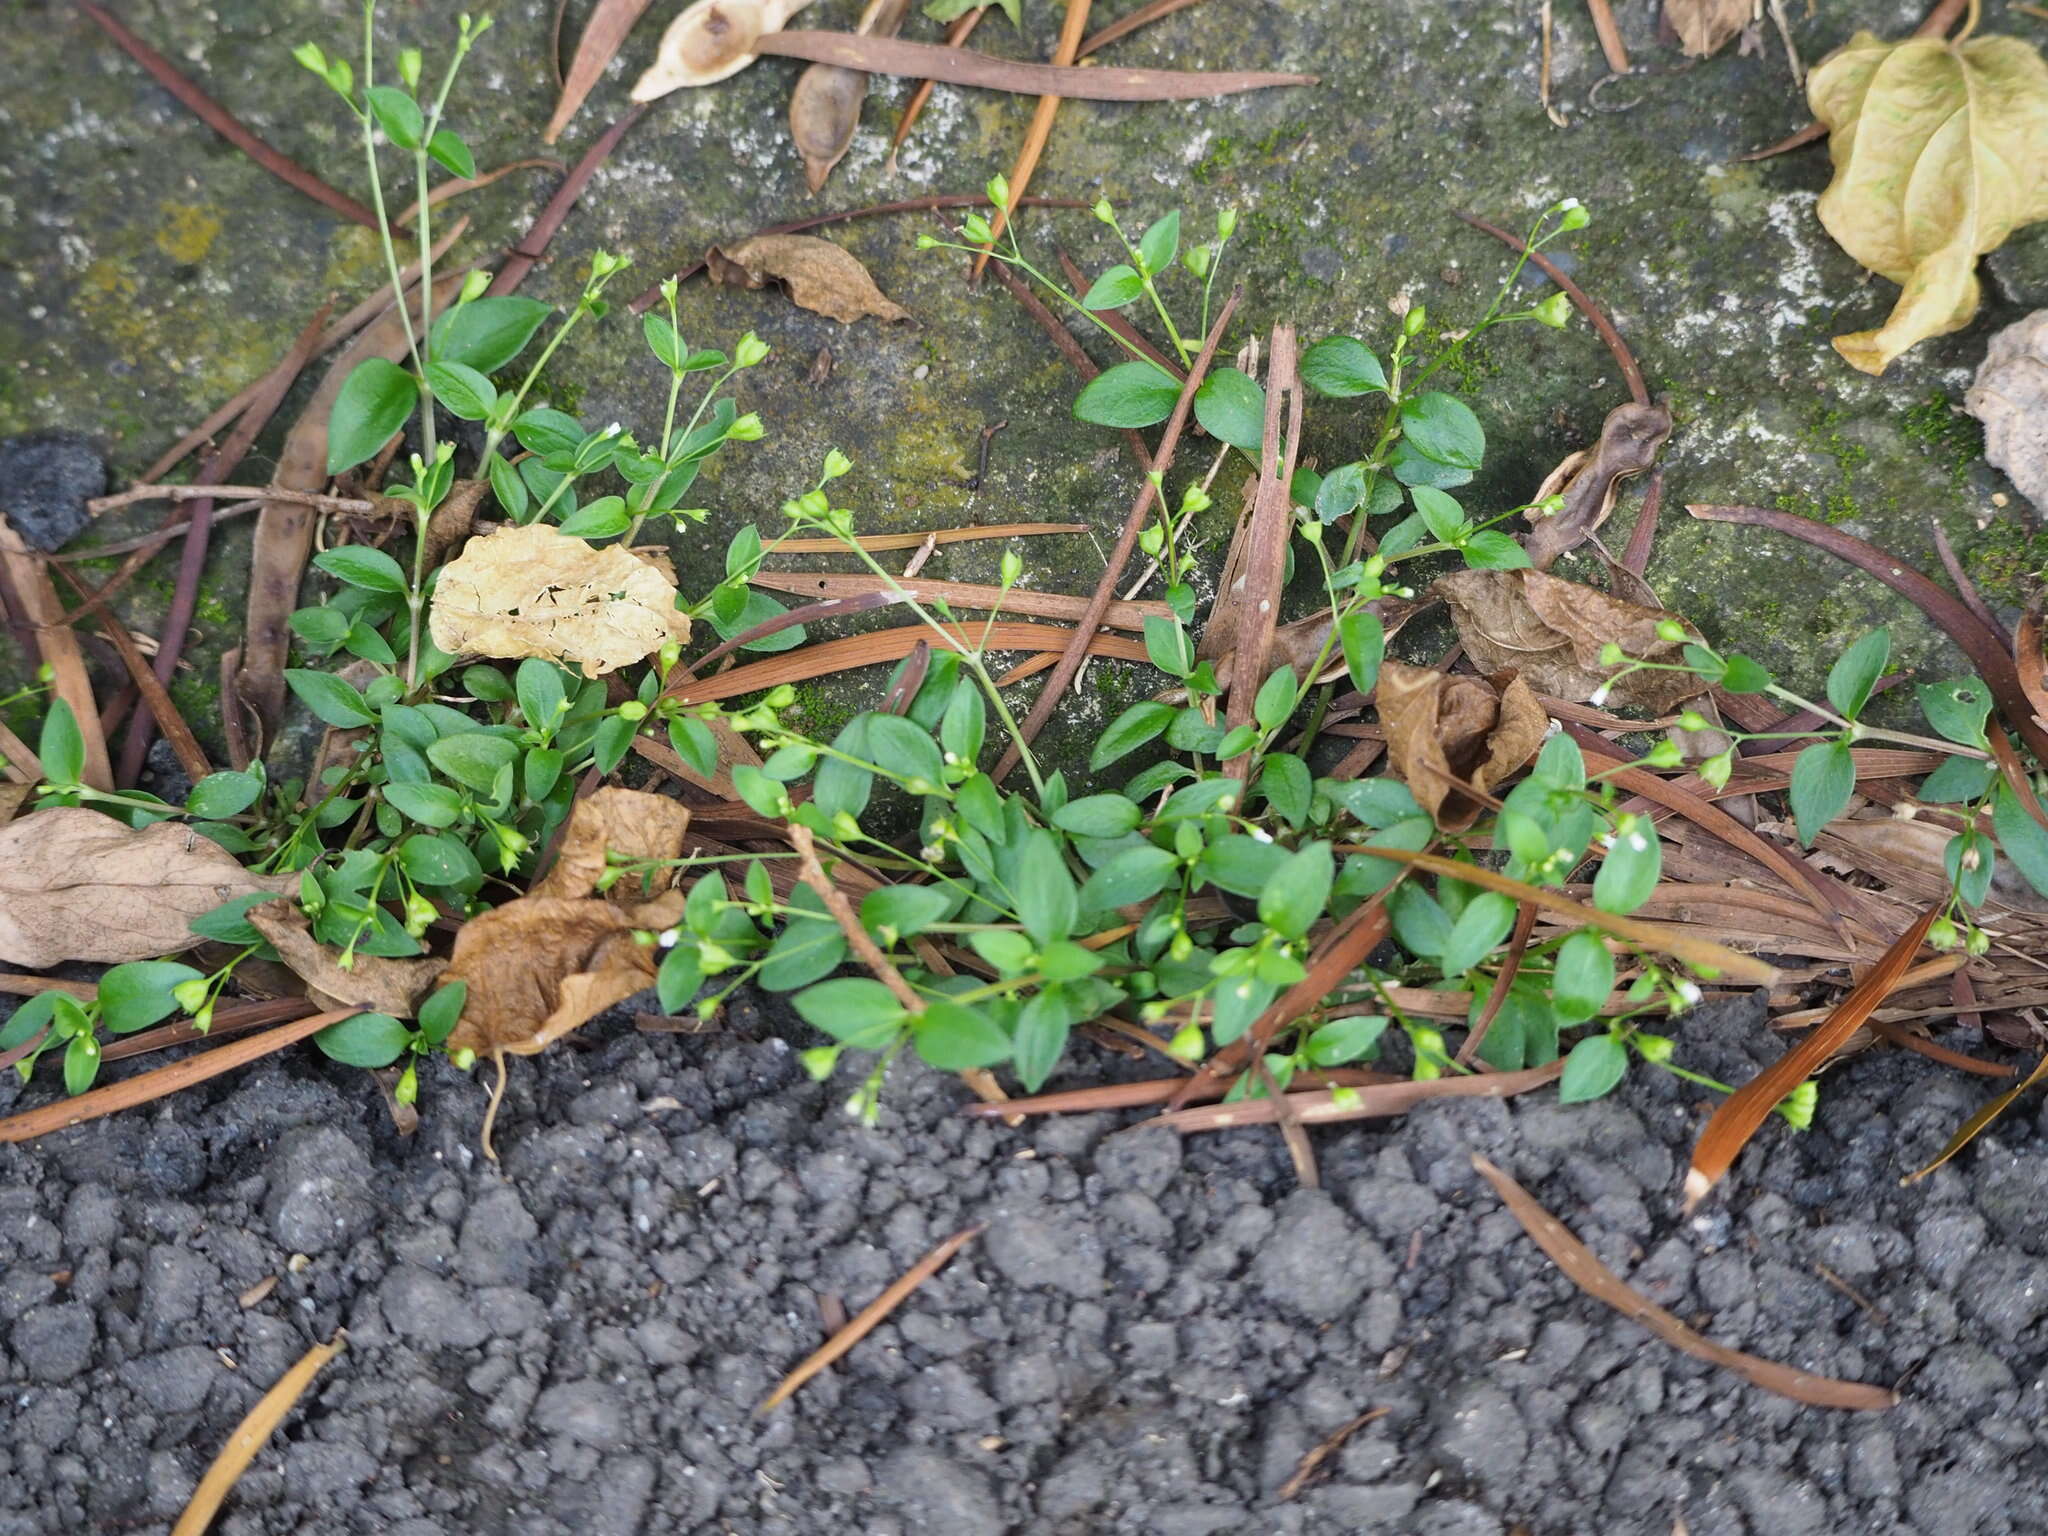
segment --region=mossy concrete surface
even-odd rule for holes
[[[1829,169],[1822,147],[1758,164],[1736,160],[1807,120],[1778,41],[1691,67],[1657,42],[1648,0],[1618,5],[1639,74],[1595,88],[1606,71],[1583,6],[1556,7],[1554,127],[1539,105],[1535,0],[1211,2],[1115,43],[1104,62],[1168,68],[1273,67],[1319,73],[1321,85],[1206,102],[1062,107],[1033,191],[1114,201],[1135,224],[1178,206],[1196,236],[1228,205],[1243,217],[1225,276],[1246,286],[1237,341],[1279,320],[1386,344],[1401,300],[1426,302],[1434,330],[1479,313],[1507,267],[1508,252],[1451,216],[1464,207],[1516,228],[1566,194],[1588,203],[1594,223],[1558,247],[1558,260],[1608,309],[1677,419],[1652,582],[1708,633],[1812,685],[1835,648],[1875,621],[1893,621],[1901,660],[1942,673],[1962,668],[1924,623],[1876,584],[1787,539],[1688,519],[1685,502],[1771,503],[1828,519],[1931,568],[1930,524],[1945,526],[2001,602],[2019,598],[2044,554],[2024,506],[1979,459],[1975,425],[1954,411],[1990,329],[2048,301],[2048,241],[2035,229],[1990,260],[1985,313],[1969,331],[1921,346],[1879,380],[1849,370],[1827,338],[1881,319],[1896,294],[1834,247],[1813,213]],[[355,302],[380,280],[375,239],[278,182],[204,128],[68,4],[31,0],[12,8],[0,60],[0,284],[0,432],[60,426],[97,434],[127,475],[275,359],[322,302]],[[916,323],[842,325],[796,309],[782,294],[684,286],[683,325],[693,345],[722,345],[752,327],[776,349],[740,392],[769,424],[767,441],[733,448],[702,486],[711,524],[675,541],[686,590],[715,581],[725,539],[750,519],[772,535],[784,497],[811,484],[826,447],[842,446],[859,466],[840,489],[870,532],[1028,519],[1087,522],[1099,537],[1031,540],[1028,580],[1046,590],[1088,591],[1137,483],[1118,436],[1071,420],[1074,379],[1016,304],[994,283],[968,289],[953,255],[915,249],[932,216],[865,219],[832,230]],[[820,198],[807,195],[784,121],[796,63],[767,59],[723,85],[660,102],[601,170],[526,292],[566,303],[597,247],[633,256],[632,292],[715,241],[806,213],[977,187],[1010,163],[1032,109],[1029,100],[941,87],[893,175],[883,160],[907,81],[877,80],[852,150]],[[307,38],[352,53],[360,14],[349,0],[128,0],[123,18],[281,150],[358,197],[368,190],[352,122],[287,50]],[[1486,423],[1490,461],[1466,500],[1480,513],[1522,501],[1560,456],[1587,443],[1626,390],[1604,347],[1577,321],[1563,334],[1522,326],[1488,337],[1459,378]],[[514,0],[479,47],[450,111],[485,167],[536,154],[553,98],[550,0]],[[665,387],[630,318],[619,312],[561,349],[548,389],[590,421],[656,431]],[[249,547],[246,522],[219,537],[187,701],[208,735],[208,657],[236,636]],[[459,255],[487,267],[521,234],[555,178],[537,169],[443,206],[474,221]],[[619,110],[674,6],[651,11],[567,134],[560,153],[577,155]],[[1917,0],[1789,12],[1804,58],[1817,60],[1858,25],[1901,35],[1919,19]],[[1026,217],[1026,244],[1050,266],[1056,243],[1092,272],[1118,258],[1104,229],[1079,211]],[[452,36],[457,4],[415,0],[382,8],[379,47],[424,46],[432,75]],[[1375,421],[1360,405],[1322,402],[1309,417],[1304,454],[1328,466],[1364,451]],[[1145,670],[1103,666],[1068,708],[1080,728],[1156,685]],[[1000,549],[966,544],[941,550],[931,575],[987,580]],[[816,688],[806,698],[821,724],[873,693],[873,677]],[[1026,0],[1024,53],[1048,53],[1059,8]],[[154,624],[170,562],[133,588],[137,624]],[[241,473],[260,480],[309,376]],[[985,483],[968,491],[982,426],[1000,421]],[[848,26],[852,0],[821,0],[804,24]],[[1225,468],[1213,524],[1222,530],[1240,470]],[[993,51],[1021,48],[998,18],[980,34]],[[1207,466],[1207,444],[1189,444],[1185,472]],[[569,6],[565,52],[590,7]]]

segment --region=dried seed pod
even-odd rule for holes
[[[654,64],[637,81],[631,94],[635,102],[647,102],[681,88],[707,85],[725,79],[753,61],[756,42],[764,35],[780,30],[811,0],[698,0],[672,22],[663,35]]]
[[[807,183],[812,194],[818,193],[852,142],[870,79],[866,72],[816,63],[805,70],[792,93],[790,112],[791,137],[804,163]],[[857,29],[861,35],[892,36],[899,30],[908,8],[908,0],[870,0]]]

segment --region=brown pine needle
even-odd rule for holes
[[[893,135],[885,163],[885,171],[894,175],[898,152],[921,115],[937,83],[929,78],[919,82],[903,111]],[[943,39],[942,46],[956,48],[962,46],[989,9],[982,5],[964,13],[953,22]]]
[[[254,1458],[310,1386],[317,1373],[345,1346],[346,1334],[338,1331],[332,1342],[312,1346],[251,1409],[238,1425],[200,1482],[172,1531],[172,1536],[205,1536],[224,1500]]]
[[[1008,179],[1011,198],[1020,197],[1025,193],[1047,141],[1062,97],[1054,95],[1040,96],[1021,149]],[[1073,65],[1085,34],[1092,0],[1067,0],[1067,9],[1052,61],[1055,66]],[[990,224],[990,243],[975,258],[970,271],[970,282],[978,281],[993,248],[1007,226],[1008,206],[996,208]]]
[[[2048,1054],[2042,1059],[2026,1078],[1981,1108],[1965,1120],[1938,1154],[1930,1162],[1900,1179],[1901,1185],[1911,1185],[1925,1178],[1943,1166],[2009,1109],[2013,1103],[2048,1076]]]
[[[1588,4],[1602,50],[1611,72],[1618,75],[1630,73],[1632,67],[1609,0],[1588,0]]]
[[[1392,1412],[1391,1406],[1380,1406],[1360,1414],[1341,1426],[1303,1456],[1295,1471],[1275,1494],[1276,1502],[1286,1502],[1299,1494],[1322,1463],[1359,1430]]]
[[[1579,1289],[1634,1321],[1682,1352],[1734,1372],[1760,1388],[1811,1406],[1879,1412],[1896,1404],[1896,1394],[1882,1387],[1819,1376],[1714,1343],[1630,1287],[1516,1181],[1485,1158],[1474,1153],[1472,1166],[1495,1190],[1531,1238]]]
[[[756,1410],[764,1415],[788,1399],[808,1381],[841,1358],[878,1325],[920,1285],[946,1264],[962,1247],[986,1230],[987,1223],[979,1223],[946,1239],[895,1282],[785,1378]]]

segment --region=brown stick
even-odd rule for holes
[[[1131,508],[1107,566],[1090,601],[1089,613],[1075,631],[1060,661],[1019,730],[1022,745],[1028,746],[1054,711],[1082,663],[1108,604],[1115,598],[1117,585],[1135,547],[1154,497],[1155,485],[1163,482],[1191,410],[1192,403],[1242,295],[1241,287],[1232,289],[1182,388],[1167,422],[1149,472]],[[998,764],[992,777],[1000,783],[1020,760],[1020,745],[1013,741]]]
[[[1538,910],[1532,903],[1518,903],[1516,922],[1510,940],[1509,949],[1479,1017],[1473,1023],[1456,1056],[1456,1063],[1462,1067],[1471,1065],[1506,1000],[1523,961],[1538,915]]]
[[[338,1331],[331,1342],[312,1346],[245,1415],[199,1483],[172,1532],[172,1536],[204,1536],[225,1499],[253,1459],[308,1388],[322,1367],[338,1353],[347,1335]]]
[[[515,292],[535,264],[544,257],[550,243],[587,186],[589,180],[627,132],[641,119],[647,105],[637,103],[621,116],[576,163],[522,240],[509,250],[487,293],[497,297]]]
[[[458,178],[445,181],[432,188],[426,200],[428,208],[434,208],[457,196],[487,187],[507,176],[523,170],[546,169],[558,174],[565,174],[568,168],[564,162],[550,157],[532,157],[509,162],[472,178]],[[412,225],[418,215],[420,203],[416,200],[395,216],[392,222],[396,229]]]
[[[893,175],[896,170],[897,154],[923,111],[937,82],[928,78],[918,83],[898,120],[885,162],[885,171]],[[943,39],[942,46],[953,49],[962,46],[989,9],[984,5],[970,10],[955,19]]]
[[[1085,533],[1089,525],[1081,523],[1014,523],[997,525],[980,525],[906,533],[856,536],[853,542],[867,552],[880,552],[920,547],[927,540],[937,544],[1032,536]],[[772,554],[835,554],[844,552],[845,542],[834,537],[784,539],[776,541]]]
[[[1352,1090],[1355,1097],[1340,1101],[1326,1090],[1289,1094],[1285,1106],[1265,1097],[1170,1111],[1140,1124],[1159,1124],[1185,1134],[1270,1123],[1291,1112],[1304,1124],[1327,1124],[1405,1114],[1421,1103],[1444,1097],[1505,1098],[1542,1087],[1562,1075],[1562,1060],[1538,1068],[1374,1085]]]
[[[1077,341],[1027,283],[1010,270],[1006,263],[996,262],[992,269],[994,275],[1044,333],[1085,384],[1101,372]],[[1133,428],[1121,432],[1127,448],[1142,472],[1149,473],[1152,466],[1151,455],[1141,435]]]
[[[112,769],[91,684],[77,636],[72,631],[44,564],[38,560],[4,514],[0,514],[0,570],[14,596],[17,617],[32,627],[40,659],[52,668],[54,693],[71,708],[84,743],[83,779],[87,786],[106,791],[113,789]]]
[[[1199,0],[1151,0],[1146,4],[1089,36],[1079,47],[1076,58],[1083,58],[1140,28],[1199,2]]]
[[[919,1286],[945,1265],[963,1246],[987,1229],[983,1222],[953,1235],[937,1246],[836,1333],[833,1338],[788,1374],[756,1411],[765,1414],[789,1398],[807,1382],[842,1357],[879,1324]]]
[[[294,189],[326,205],[342,217],[372,230],[378,227],[377,217],[370,208],[338,191],[258,138],[164,57],[93,0],[75,0],[81,10],[166,89],[213,130]]]
[[[1049,92],[1040,96],[1007,182],[1014,196],[1024,195],[1046,144],[1062,97]],[[1066,10],[1052,60],[1054,67],[1072,66],[1085,31],[1093,0],[1066,0]],[[978,282],[996,242],[1008,225],[1008,205],[996,208],[991,223],[990,241],[972,261],[969,282]]]
[[[360,1014],[360,1008],[346,1008],[314,1015],[73,1098],[67,1098],[0,1120],[0,1143],[24,1142],[57,1130],[66,1129],[160,1098],[220,1075],[310,1037],[322,1029]]]
[[[1269,341],[1264,424],[1254,509],[1247,534],[1232,678],[1227,698],[1226,723],[1233,729],[1253,723],[1253,702],[1267,675],[1280,611],[1287,545],[1293,529],[1290,484],[1298,453],[1301,427],[1301,387],[1296,368],[1295,330],[1291,325],[1274,325]],[[1249,750],[1223,765],[1226,772],[1242,780],[1247,776],[1252,759]]]
[[[158,500],[178,502],[226,497],[279,501],[331,512],[367,514],[375,510],[376,503],[368,499],[299,491],[279,487],[235,484],[179,484],[145,483],[87,502],[87,511],[96,516],[140,502]],[[109,551],[96,548],[85,552],[88,558],[98,558]]]
[[[827,876],[818,858],[813,835],[807,827],[792,822],[786,836],[798,856],[805,881],[817,895],[840,926],[853,953],[911,1015],[922,1013],[927,1005],[906,982],[898,970],[867,933],[842,890]]]
[[[894,584],[921,601],[941,600],[957,610],[998,611],[1071,622],[1084,620],[1089,599],[1074,595],[1048,593],[1017,587],[1012,588],[917,578],[906,581],[894,578]],[[889,590],[889,583],[871,574],[761,571],[747,578],[751,584],[768,590],[826,598],[853,598]],[[1173,609],[1163,601],[1117,600],[1104,611],[1103,626],[1140,633],[1147,617],[1169,617]]]
[[[1042,96],[1049,93],[1065,100],[1134,101],[1205,99],[1269,88],[1317,84],[1317,75],[1251,71],[1217,71],[1209,72],[1091,68],[1027,63],[939,45],[820,30],[799,30],[766,34],[755,42],[756,52],[825,63],[872,73],[932,79],[945,83]]]
[[[1588,5],[1605,59],[1611,72],[1618,75],[1630,73],[1632,66],[1612,10],[1609,0],[1588,0]]]
[[[125,625],[115,618],[102,614],[99,618],[99,630],[115,648],[141,697],[142,705],[160,723],[184,773],[196,783],[213,771],[193,731],[173,702],[165,686],[142,655]],[[85,595],[84,585],[63,565],[52,566],[81,598]]]
[[[0,719],[0,768],[8,781],[18,784],[33,784],[41,781],[44,773],[36,753]]]

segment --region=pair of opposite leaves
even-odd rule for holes
[[[1862,32],[1809,73],[1808,93],[1814,116],[1829,131],[1834,176],[1817,209],[1829,234],[1857,261],[1903,287],[1896,306],[1881,328],[1837,337],[1833,345],[1852,366],[1876,375],[1911,345],[1968,325],[1981,301],[1976,261],[2025,225],[2048,218],[2048,65],[2033,45],[2012,37],[1985,37],[1952,42],[1930,37],[1887,42]]]

